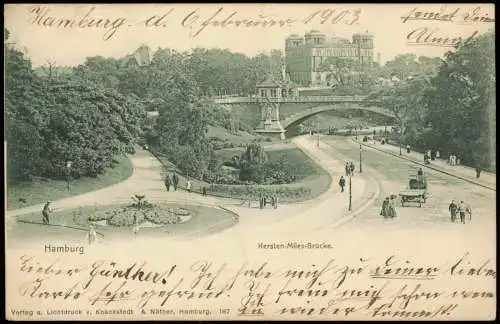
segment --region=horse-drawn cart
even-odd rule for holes
[[[406,203],[411,203],[409,202],[417,203],[420,208],[424,202],[425,204],[427,197],[427,182],[420,170],[418,176],[410,176],[408,190],[404,190],[399,193],[399,195],[401,198],[401,204],[404,208]]]

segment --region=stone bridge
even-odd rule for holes
[[[279,136],[283,139],[286,129],[299,123],[314,115],[327,111],[336,110],[349,110],[356,109],[368,111],[390,117],[395,117],[389,110],[377,106],[378,102],[373,100],[368,100],[366,96],[332,96],[278,97],[256,97],[236,97],[214,98],[214,102],[224,105],[236,106],[248,104],[247,107],[252,106],[256,106],[260,107],[260,112],[253,110],[254,114],[258,115],[259,123],[255,131],[264,135]]]
[[[318,114],[322,112],[336,110],[348,110],[357,109],[371,112],[394,118],[395,117],[389,110],[377,107],[378,106],[368,106],[347,104],[338,104],[334,105],[330,104],[331,105],[322,105],[315,107],[311,107],[299,112],[296,112],[286,117],[280,121],[281,125],[285,129],[298,124],[310,117],[314,115]]]

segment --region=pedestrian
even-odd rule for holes
[[[482,171],[480,167],[479,166],[475,168],[476,174],[476,178],[479,178],[480,176],[481,171]]]
[[[134,239],[136,238],[139,230],[139,225],[136,223],[135,223],[132,228],[133,236],[134,234]]]
[[[52,211],[52,209],[50,207],[51,201],[47,201],[43,208],[42,213],[42,218],[43,224],[48,225],[49,223],[49,215]]]
[[[448,158],[448,164],[451,165],[452,165],[452,155],[450,154]]]
[[[451,217],[451,221],[454,222],[455,222],[458,206],[455,202],[456,201],[452,200],[449,206],[449,209]]]
[[[438,159],[440,158],[440,154],[439,150],[436,150],[435,156],[437,160]]]
[[[264,205],[264,198],[262,193],[261,191],[259,198],[259,205],[260,209],[263,209]]]
[[[165,186],[168,192],[170,190],[171,182],[170,177],[167,173],[165,180]]]
[[[407,154],[410,154],[411,150],[410,151],[410,146],[409,143],[406,147]]]
[[[190,179],[189,181],[188,179],[186,188],[189,193],[191,192],[191,189],[192,185]]]
[[[460,157],[455,157],[456,159],[456,165],[460,165]]]
[[[207,195],[206,187],[204,185],[202,188],[202,195],[206,197]]]
[[[349,162],[346,162],[345,168],[346,176],[349,176],[350,174],[350,167]]]
[[[418,182],[423,184],[424,183],[424,179],[423,172],[422,168],[418,168],[420,169],[417,172],[417,180]]]
[[[389,204],[389,199],[390,198],[386,197],[383,202],[382,204],[382,208],[380,214],[381,215],[385,218],[389,217],[388,216]]]
[[[468,204],[465,209],[466,213],[469,214],[469,219],[471,222],[472,215],[472,211],[470,206]]]
[[[350,162],[350,174],[353,175],[354,175],[355,166],[354,163]]]
[[[172,182],[174,187],[174,191],[176,191],[178,186],[179,180],[179,179],[176,173],[174,173],[172,178]]]
[[[339,185],[341,188],[341,192],[344,192],[345,183],[345,179],[344,176],[341,176],[339,181]]]
[[[466,207],[462,199],[458,205],[458,211],[460,215],[460,220],[462,224],[465,224],[465,219]]]
[[[395,195],[391,195],[390,198],[389,209],[390,213],[389,214],[391,218],[393,218],[397,217],[397,215],[395,207]]]
[[[93,224],[92,223],[89,227],[89,230],[87,235],[89,244],[90,245],[94,244],[97,240],[97,234],[96,232]]]

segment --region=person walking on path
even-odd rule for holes
[[[176,173],[174,173],[172,178],[172,182],[174,187],[174,191],[176,191],[178,186],[179,180],[179,179]]]
[[[350,174],[351,169],[350,166],[349,162],[346,162],[345,169],[346,176],[349,176]]]
[[[341,188],[341,192],[344,192],[345,183],[346,183],[344,176],[341,176],[339,181],[339,185]]]
[[[397,217],[397,215],[395,207],[395,195],[391,195],[390,198],[389,207],[390,213],[389,213],[391,218],[393,218]]]
[[[206,186],[203,186],[202,189],[202,196],[206,197],[207,195],[207,193]]]
[[[406,148],[407,154],[410,154],[411,150],[410,149],[410,145],[408,145],[410,144],[406,145]]]
[[[476,173],[476,178],[480,178],[480,174],[482,170],[481,169],[478,165],[475,169]]]
[[[165,180],[165,186],[168,192],[169,191],[170,191],[171,182],[170,177],[167,173]]]
[[[190,179],[189,181],[188,179],[186,188],[189,193],[191,192],[192,185]]]
[[[350,174],[353,175],[354,175],[355,167],[354,163],[352,162],[350,162]]]
[[[437,160],[438,159],[440,158],[440,154],[439,150],[436,150],[435,156]]]
[[[386,197],[382,204],[382,208],[380,214],[381,215],[385,218],[387,218],[389,214],[389,199],[390,198]]]
[[[93,245],[97,240],[97,234],[96,232],[93,224],[92,223],[89,227],[89,231],[87,235],[88,239],[89,245]]]
[[[49,215],[52,211],[52,209],[50,207],[51,201],[47,201],[43,208],[42,213],[42,220],[43,224],[48,225],[50,221],[49,219]]]
[[[455,223],[457,211],[458,207],[454,200],[452,200],[449,206],[449,209],[451,217],[451,221]]]
[[[462,199],[458,205],[458,211],[460,215],[460,220],[462,224],[465,224],[465,217],[466,207]]]

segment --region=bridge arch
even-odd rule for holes
[[[355,110],[360,110],[367,111],[382,115],[387,117],[394,118],[396,117],[388,110],[377,106],[368,106],[357,104],[332,104],[324,105],[325,104],[313,107],[312,107],[288,116],[281,120],[281,124],[284,129],[297,125],[310,117],[326,111]]]

